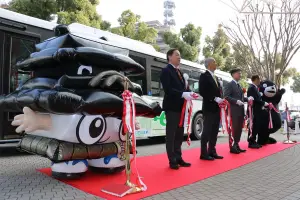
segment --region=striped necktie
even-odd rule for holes
[[[218,87],[217,79],[215,75],[213,75],[213,79],[214,79],[217,86]]]
[[[180,72],[178,68],[175,68],[179,77],[182,82],[183,80],[183,79]]]

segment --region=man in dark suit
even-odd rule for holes
[[[170,49],[167,53],[167,59],[169,63],[164,69],[162,69],[160,80],[162,84],[164,90],[163,109],[166,115],[166,147],[169,161],[170,169],[179,169],[179,166],[184,167],[190,167],[192,164],[185,162],[182,158],[181,146],[182,144],[184,133],[184,128],[179,126],[181,115],[182,107],[183,109],[184,99],[189,100],[194,99],[193,94],[186,86],[185,81],[183,75],[179,69],[180,61],[181,60],[180,53],[177,49]]]
[[[205,73],[201,74],[199,81],[199,92],[203,99],[203,103],[202,108],[204,120],[204,127],[203,132],[201,136],[201,154],[200,159],[205,160],[223,159],[223,157],[218,155],[215,148],[217,141],[217,137],[219,128],[220,120],[220,109],[218,104],[223,102],[222,95],[222,90],[221,85],[218,81],[216,75],[215,77],[214,72],[217,67],[215,59],[211,58],[206,58],[204,63],[206,68],[207,69]],[[208,148],[206,147],[208,142]]]
[[[244,102],[247,102],[249,98],[249,100],[253,100],[253,96],[248,98],[244,97],[243,91],[238,81],[241,79],[241,70],[239,69],[234,69],[230,71],[231,75],[234,79],[226,85],[224,89],[224,96],[229,103],[230,103],[230,107],[232,124],[232,128],[231,133],[233,137],[233,142],[230,137],[229,139],[230,149],[230,153],[237,154],[241,153],[242,152],[246,152],[246,150],[241,149],[239,145],[240,140],[245,117],[245,113]]]
[[[260,123],[257,119],[257,114],[255,113],[260,113],[262,109],[264,106],[268,106],[268,103],[263,101],[262,100],[261,96],[258,90],[258,87],[260,83],[260,79],[258,75],[255,75],[251,77],[252,84],[250,84],[247,91],[247,95],[248,97],[251,96],[254,98],[253,103],[253,108],[252,106],[253,114],[252,112],[253,117],[252,132],[251,132],[249,127],[248,138],[248,143],[249,141],[248,147],[250,148],[257,149],[261,147],[256,141],[256,138],[258,134],[259,129],[258,131],[259,123]]]

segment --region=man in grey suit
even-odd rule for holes
[[[230,104],[231,113],[232,127],[231,133],[233,137],[233,142],[229,136],[230,153],[237,154],[241,153],[242,152],[246,152],[246,150],[241,149],[239,145],[240,140],[244,121],[245,113],[244,106],[244,102],[249,102],[247,101],[253,100],[253,97],[247,97],[249,98],[244,97],[243,91],[238,81],[240,80],[241,76],[241,70],[239,69],[234,69],[230,71],[231,75],[233,78],[233,80],[225,86],[224,92],[224,96],[225,98]]]

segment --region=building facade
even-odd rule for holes
[[[156,44],[160,47],[160,51],[163,53],[166,53],[168,51],[169,47],[169,45],[165,44],[163,38],[164,33],[169,31],[174,33],[175,32],[175,28],[174,30],[173,26],[164,25],[160,22],[157,20],[153,20],[155,21],[149,21],[145,22],[148,26],[149,27],[155,28],[158,32],[158,35],[156,40]]]

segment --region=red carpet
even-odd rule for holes
[[[166,154],[162,154],[151,156],[139,157],[137,160],[139,172],[148,188],[147,191],[140,193],[128,195],[122,198],[115,197],[101,192],[101,188],[112,183],[125,183],[125,173],[123,173],[112,175],[107,175],[88,173],[81,180],[63,181],[63,182],[88,193],[111,200],[114,199],[140,199],[190,184],[213,176],[239,167],[257,160],[268,156],[293,146],[293,145],[277,143],[279,144],[265,146],[258,150],[247,149],[247,153],[236,155],[229,154],[228,144],[221,144],[216,147],[219,154],[224,156],[224,160],[206,161],[199,160],[199,156],[200,152],[199,148],[187,150],[183,152],[183,159],[192,163],[192,167],[188,168],[181,168],[177,171],[169,169]],[[38,170],[50,176],[50,168]],[[241,147],[246,149],[246,143],[242,143]]]

